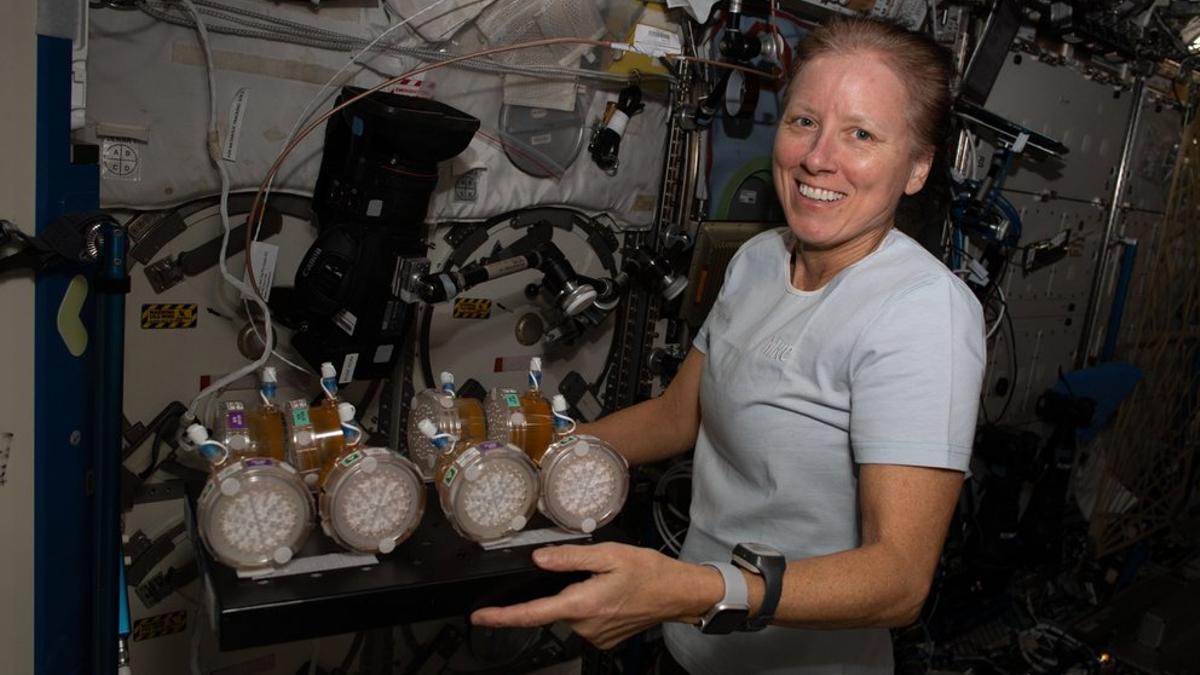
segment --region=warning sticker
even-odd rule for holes
[[[177,303],[173,304],[143,304],[141,314],[141,328],[146,329],[186,329],[195,327],[198,319],[198,304],[192,303]]]
[[[172,612],[166,613],[140,619],[134,622],[132,633],[132,641],[142,641],[185,631],[187,627],[187,610],[179,610]]]
[[[486,319],[490,318],[492,301],[488,299],[459,297],[455,299],[453,313],[453,318],[468,319]]]

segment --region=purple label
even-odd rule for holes
[[[487,441],[480,443],[477,447],[480,451],[484,452],[504,447],[505,444],[499,442],[493,441]]]
[[[246,428],[244,412],[240,411],[234,411],[227,414],[227,423],[229,428],[241,430]]]
[[[273,460],[268,458],[252,458],[243,460],[243,466],[249,467],[262,466],[269,466],[274,464]]]

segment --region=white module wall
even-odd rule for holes
[[[1069,256],[1056,263],[1025,275],[1018,266],[1010,269],[1003,285],[1015,335],[1015,369],[1007,328],[1002,325],[989,355],[989,371],[984,390],[985,409],[992,420],[1001,413],[1009,387],[1015,387],[1005,423],[1018,424],[1034,420],[1034,406],[1040,393],[1056,382],[1059,370],[1074,370],[1093,277],[1103,253],[1105,228],[1132,102],[1131,94],[1090,80],[1073,68],[1044,64],[1027,55],[1012,54],[1002,69],[985,107],[1010,120],[1064,143],[1071,151],[1063,158],[1036,161],[1027,154],[1018,159],[1005,186],[1005,194],[1023,216],[1022,245],[1045,240],[1069,229]],[[1163,167],[1169,165],[1170,148],[1178,140],[1179,114],[1147,97],[1130,166],[1128,188],[1122,201],[1131,202],[1122,219],[1125,227],[1148,236],[1161,218],[1168,188]],[[1111,300],[1111,283],[1104,288],[1093,335],[1102,335]],[[980,140],[975,170],[978,176],[987,170],[992,147]],[[1126,322],[1134,309],[1126,310]]]

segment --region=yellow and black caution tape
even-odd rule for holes
[[[453,313],[453,318],[468,319],[486,319],[490,318],[492,303],[491,299],[471,298],[461,297],[455,299]]]
[[[193,328],[197,325],[198,317],[198,303],[168,303],[166,304],[143,304],[141,314],[141,328],[146,329],[182,329]]]
[[[134,622],[131,638],[134,642],[152,639],[185,631],[187,627],[187,610],[179,610],[140,619]]]

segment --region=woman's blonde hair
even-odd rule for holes
[[[950,53],[926,34],[910,31],[892,22],[861,18],[835,17],[811,31],[799,46],[796,63],[792,71],[788,87],[806,63],[820,56],[873,53],[892,69],[904,84],[912,105],[906,113],[919,150],[932,154],[943,145],[949,132],[951,101],[951,81],[954,72]]]

